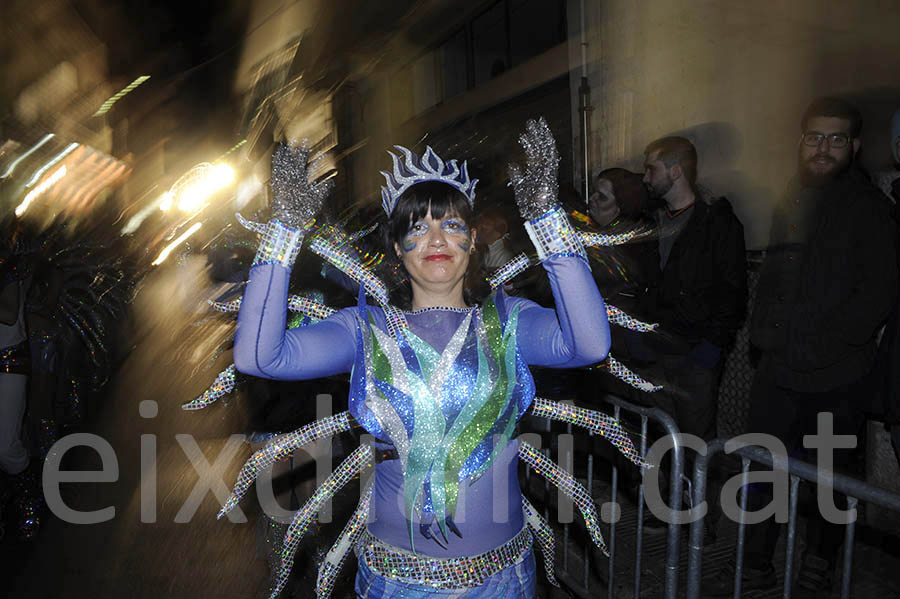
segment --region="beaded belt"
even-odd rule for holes
[[[436,558],[420,555],[386,544],[365,531],[357,548],[357,553],[374,573],[389,579],[405,583],[426,586],[436,589],[457,589],[481,586],[487,578],[510,566],[520,563],[527,555],[532,545],[532,534],[527,524],[517,535],[501,546],[478,555],[453,558]]]

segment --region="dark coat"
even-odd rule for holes
[[[751,325],[751,341],[762,353],[761,370],[770,372],[778,385],[803,392],[825,391],[859,380],[870,371],[875,354],[875,335],[895,302],[898,279],[894,227],[888,201],[863,173],[852,169],[814,194],[794,182],[774,212],[770,245],[761,270]],[[804,235],[791,237],[798,227],[807,231]]]
[[[665,267],[647,291],[645,309],[646,316],[659,323],[665,332],[672,334],[685,345],[684,351],[703,340],[721,349],[726,348],[732,341],[745,316],[747,292],[746,261],[743,226],[734,214],[727,199],[706,200],[698,197],[688,221],[674,243]]]
[[[893,425],[900,425],[900,366],[900,318],[900,301],[894,307],[886,325],[884,333],[880,343],[872,376],[874,404],[872,410],[877,418]],[[900,203],[900,175],[892,183],[892,192],[895,202]],[[896,203],[893,208],[893,215],[896,225],[900,225],[900,207]],[[900,264],[900,240],[898,240],[897,259]]]

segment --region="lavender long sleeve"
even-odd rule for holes
[[[287,299],[290,271],[279,265],[264,264],[252,267],[238,316],[234,353],[234,362],[238,371],[261,377],[285,380],[311,379],[351,371],[355,352],[355,336],[350,315],[341,312],[313,325],[297,329],[286,330]]]
[[[291,380],[316,378],[351,371],[357,342],[353,308],[345,309],[319,323],[299,329],[286,330],[286,302],[290,272],[282,266],[265,264],[253,267],[240,309],[235,344],[234,361],[238,371],[266,378]],[[584,261],[574,257],[556,257],[543,261],[548,273],[556,305],[555,310],[542,307],[527,299],[502,297],[506,314],[519,304],[518,344],[527,364],[563,368],[578,367],[602,361],[607,355],[610,337],[604,302]],[[455,327],[448,327],[445,339],[430,339],[437,349],[442,349]],[[377,325],[385,326],[381,310],[373,309]],[[410,325],[417,334],[414,317],[410,316]]]
[[[606,358],[610,344],[610,336],[605,304],[585,261],[579,258],[559,256],[543,260],[543,265],[548,274],[555,302],[555,310],[542,307],[529,300],[511,298],[507,300],[507,312],[516,302],[521,303],[518,330],[518,343],[523,357],[527,364],[560,368],[572,368],[598,363]]]

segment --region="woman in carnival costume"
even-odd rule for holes
[[[388,222],[389,249],[402,263],[412,292],[410,305],[394,306],[383,283],[348,251],[348,239],[316,226],[314,217],[330,189],[308,180],[307,149],[279,146],[273,159],[273,219],[267,224],[243,223],[263,235],[243,298],[217,307],[228,312],[239,308],[233,367],[221,374],[212,388],[184,408],[201,409],[234,387],[234,370],[272,379],[309,379],[350,372],[349,410],[277,438],[249,459],[219,517],[234,507],[261,471],[304,444],[360,426],[374,439],[353,452],[298,511],[288,529],[282,549],[282,567],[271,596],[278,596],[287,581],[300,537],[306,532],[320,506],[339,488],[374,462],[374,474],[362,487],[360,504],[320,567],[316,596],[328,597],[350,548],[358,554],[356,593],[360,598],[473,597],[532,598],[535,593],[535,561],[531,544],[537,539],[553,584],[553,536],[547,524],[523,496],[517,478],[520,458],[574,499],[596,544],[605,550],[596,511],[587,490],[532,447],[515,438],[516,422],[526,413],[580,425],[607,438],[639,466],[644,463],[616,421],[602,413],[537,398],[528,365],[562,368],[587,366],[606,359],[609,347],[609,319],[629,327],[626,316],[606,307],[592,277],[584,251],[585,242],[611,244],[622,240],[586,238],[572,228],[557,199],[558,152],[545,120],[530,121],[520,139],[528,159],[524,168],[510,165],[511,185],[539,259],[550,278],[556,310],[503,294],[502,283],[529,265],[524,255],[502,269],[490,283],[499,290],[479,304],[467,295],[464,284],[477,232],[471,228],[476,181],[469,178],[466,165],[440,159],[429,147],[421,159],[400,146],[381,193]],[[312,250],[360,284],[359,305],[338,311],[288,292],[291,269],[304,239]],[[286,330],[289,309],[310,316],[304,326]],[[364,293],[379,305],[366,304]]]

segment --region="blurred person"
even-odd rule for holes
[[[10,222],[3,228],[6,233],[0,257],[0,470],[3,474],[0,511],[4,513],[9,506],[13,508],[13,519],[19,536],[25,538],[33,536],[39,526],[40,496],[38,464],[30,464],[29,454],[22,439],[23,420],[26,408],[27,384],[31,367],[27,332],[25,322],[25,300],[31,279],[30,270],[16,251],[19,230],[15,222]]]
[[[480,213],[477,219],[476,228],[478,232],[478,245],[484,250],[483,267],[489,273],[504,265],[514,257],[509,240],[509,226],[505,212],[501,208],[491,207]]]
[[[692,143],[683,137],[664,137],[649,144],[645,151],[645,170],[643,180],[651,198],[666,203],[654,213],[657,234],[658,273],[642,300],[644,315],[661,326],[662,334],[632,340],[633,352],[641,354],[660,369],[665,390],[651,400],[663,402],[663,407],[672,413],[681,431],[709,440],[715,437],[717,391],[725,352],[730,345],[744,317],[747,293],[745,247],[743,228],[727,199],[713,197],[697,187],[697,152]]]
[[[609,168],[601,171],[595,176],[591,194],[588,200],[589,213],[596,226],[603,228],[611,226],[615,226],[624,221],[634,223],[642,218],[649,204],[647,190],[642,182],[642,175],[622,168]]]
[[[817,433],[817,416],[825,411],[834,415],[834,435],[856,435],[864,421],[862,384],[874,362],[876,334],[893,304],[897,290],[896,233],[885,198],[853,161],[860,148],[861,115],[855,107],[836,98],[820,98],[811,103],[802,117],[797,153],[797,172],[773,214],[769,247],[761,270],[751,322],[751,343],[761,353],[750,396],[749,432],[772,435],[783,441],[791,457],[803,457],[802,436]],[[807,525],[806,551],[794,587],[793,598],[816,597],[829,590],[843,533],[841,525],[826,522],[815,507]],[[772,518],[747,529],[742,588],[749,590],[775,587],[777,580],[771,561],[780,530]],[[753,485],[749,491],[749,511],[756,511],[772,502],[772,490],[768,485]],[[707,592],[711,596],[729,596],[733,589],[733,570],[725,569]],[[852,449],[834,449],[832,458],[836,470],[846,470],[852,459]],[[837,509],[846,509],[846,496],[835,495]]]
[[[900,302],[895,307],[885,327],[883,336],[880,340],[876,365],[873,369],[873,380],[876,403],[872,411],[889,427],[895,455],[900,462],[900,370],[894,366],[900,362]],[[876,174],[875,181],[894,204],[892,211],[895,222],[900,221],[900,211],[897,206],[900,201],[900,108],[893,115],[891,122],[891,142],[890,147],[894,163],[892,167]],[[898,262],[900,262],[900,248],[898,248]]]
[[[895,203],[900,202],[900,108],[892,116],[890,127],[890,148],[893,160],[892,166],[876,174],[874,178],[876,183],[887,196]]]
[[[491,207],[480,213],[477,217],[475,227],[477,234],[477,247],[481,256],[480,274],[478,278],[485,278],[514,258],[510,239],[509,226],[505,212],[500,207]],[[510,281],[503,284],[503,289],[508,294],[517,295],[515,284]]]
[[[616,306],[635,316],[641,312],[637,301],[659,275],[656,260],[655,240],[645,238],[609,248],[593,248],[589,253],[595,263],[593,274],[604,298]],[[609,168],[596,174],[588,201],[588,209],[592,225],[602,233],[615,234],[633,230],[651,230],[653,221],[646,212],[649,202],[647,190],[642,181],[642,175],[622,168]],[[641,335],[626,329],[620,333],[626,336]]]

